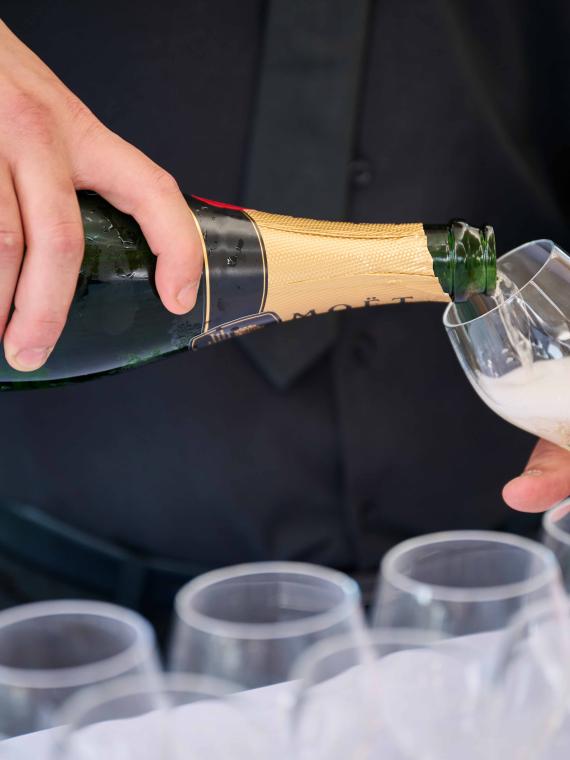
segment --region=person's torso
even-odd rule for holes
[[[53,390],[1,395],[0,497],[29,501],[80,527],[151,553],[215,564],[270,558],[303,559],[350,568],[371,568],[388,544],[417,532],[460,527],[504,527],[510,517],[500,498],[501,484],[523,467],[532,439],[502,422],[483,406],[463,377],[441,326],[441,308],[435,305],[407,305],[356,311],[304,325],[300,322],[99,381]],[[570,25],[570,13],[554,2],[547,10],[532,3],[415,2],[373,3],[351,161],[346,168],[346,215],[356,221],[444,221],[458,216],[495,225],[501,253],[524,240],[545,236],[570,245],[565,178],[570,160],[570,77],[564,40]],[[95,14],[70,1],[47,5],[6,1],[3,18],[107,124],[173,173],[186,191],[232,202],[242,201],[263,47],[265,2],[140,2],[135,13],[125,4],[100,3]]]

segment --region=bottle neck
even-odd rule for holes
[[[447,225],[424,225],[428,248],[433,260],[434,272],[438,278],[443,289],[453,300],[463,301],[476,294],[492,294],[496,285],[496,248],[493,228],[488,225],[480,228],[471,226],[459,219]]]

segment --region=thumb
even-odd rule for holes
[[[509,506],[520,511],[533,512],[544,511],[568,496],[570,492],[570,452],[544,440],[539,440],[533,451],[524,472],[506,484],[503,490],[503,498]]]

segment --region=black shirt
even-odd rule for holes
[[[501,501],[500,486],[523,468],[533,439],[499,419],[482,404],[461,372],[441,325],[441,305],[407,305],[365,310],[269,328],[261,333],[99,381],[52,390],[0,395],[0,498],[27,501],[78,527],[141,551],[212,566],[263,559],[297,559],[332,565],[355,573],[375,571],[382,552],[393,543],[418,532],[459,528],[533,529],[535,518],[513,515]],[[458,216],[495,225],[501,252],[530,239],[549,236],[564,247],[570,245],[568,210],[570,167],[570,7],[561,2],[470,0],[389,0],[370,4],[358,95],[354,100],[350,156],[342,156],[344,216],[356,221],[445,221]],[[278,194],[257,195],[248,175],[260,98],[268,8],[261,0],[210,2],[206,0],[124,3],[99,2],[89,8],[69,0],[50,3],[3,1],[4,21],[111,127],[173,173],[186,191],[227,201],[280,211],[303,211],[278,205]],[[299,181],[304,165],[291,162],[291,181]],[[318,3],[326,29],[327,2]],[[318,201],[326,217],[326,193]],[[316,202],[307,195],[308,213]]]

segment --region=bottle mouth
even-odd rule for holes
[[[492,306],[489,298],[483,298],[478,311],[475,299],[471,301],[450,303],[444,311],[443,320],[444,327],[448,330],[452,331],[479,320],[491,319],[499,310],[507,307],[515,298],[520,297],[526,288],[537,280],[553,256],[566,256],[552,241],[545,239],[540,239],[523,244],[501,256],[498,263],[498,271],[502,272],[520,257],[523,252],[532,251],[533,256],[527,276],[517,286],[509,296],[500,304]]]
[[[454,301],[462,302],[467,300],[474,294],[490,294],[495,290],[497,273],[496,264],[496,241],[493,227],[489,225],[478,227],[471,226],[462,220],[453,220],[450,225],[451,281],[451,286],[449,294]],[[477,272],[484,271],[484,282],[477,277]]]
[[[495,290],[497,282],[497,265],[496,242],[494,228],[488,224],[483,227],[483,238],[486,244],[484,248],[484,254],[486,278],[486,283],[485,294],[491,293]]]

